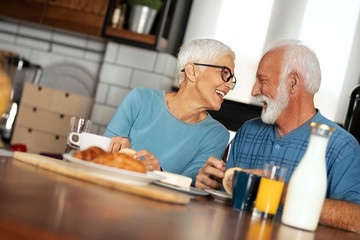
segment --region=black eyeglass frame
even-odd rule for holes
[[[209,64],[193,63],[194,65],[203,66],[219,68],[223,69],[222,70],[222,75],[221,73],[222,79],[225,82],[229,82],[232,77],[233,81],[232,79],[233,84],[233,88],[235,88],[237,80],[234,74],[233,75],[231,71],[228,67],[224,66],[214,65]],[[230,75],[227,79],[224,79],[224,74],[223,74],[225,69],[229,71]],[[186,69],[182,69],[181,72],[184,72],[185,70]]]

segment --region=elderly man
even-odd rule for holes
[[[356,139],[350,134],[336,124],[324,117],[314,105],[314,94],[319,90],[321,77],[319,63],[315,53],[299,41],[288,41],[280,41],[264,55],[259,64],[256,77],[256,82],[253,87],[252,94],[259,101],[263,103],[261,119],[253,119],[244,124],[238,131],[232,142],[226,169],[237,166],[254,173],[260,173],[265,162],[283,166],[288,168],[287,183],[306,150],[310,133],[309,123],[313,121],[329,125],[336,129],[329,141],[327,149],[326,160],[328,181],[326,199],[324,203],[320,218],[320,223],[360,233],[360,148]],[[226,164],[211,156],[197,174],[195,186],[202,189],[212,188],[217,189],[222,186],[220,182],[215,180],[223,178]]]

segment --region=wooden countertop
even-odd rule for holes
[[[232,208],[228,205],[213,200],[211,196],[205,197],[199,196],[192,198],[188,204],[173,204],[150,199],[90,183],[45,170],[9,157],[0,157],[0,239],[161,239],[208,239],[341,239],[359,239],[360,235],[319,225],[315,232],[307,232],[288,227],[275,221],[253,219],[250,214]]]

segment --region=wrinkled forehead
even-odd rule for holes
[[[273,49],[269,51],[265,54],[261,60],[265,60],[270,61],[268,60],[275,61],[281,61],[283,57],[285,52],[285,48],[283,47],[280,47]]]
[[[276,49],[268,52],[263,56],[259,63],[258,69],[263,68],[280,69],[281,67],[282,60],[284,55],[284,51],[280,49]]]

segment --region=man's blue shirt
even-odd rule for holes
[[[336,129],[332,135],[328,143],[326,155],[327,177],[327,191],[326,198],[335,199],[353,202],[360,204],[360,149],[359,144],[354,137],[338,125],[324,117],[318,112],[309,121],[281,138],[280,138],[276,129],[275,125],[263,123],[260,118],[254,119],[247,122],[239,129],[231,143],[231,149],[226,167],[229,168],[237,166],[246,169],[263,169],[265,163],[269,163],[279,165],[288,168],[286,182],[288,183],[293,172],[305,153],[309,141],[310,131],[309,123],[314,122],[326,124]]]

